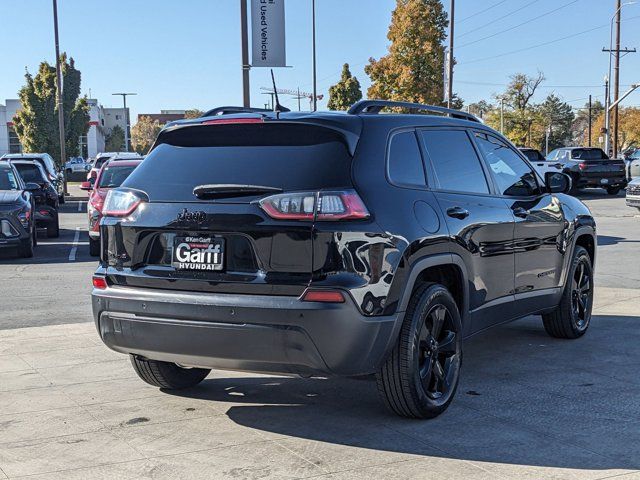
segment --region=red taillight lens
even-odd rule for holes
[[[307,289],[300,300],[307,302],[336,303],[344,303],[345,299],[341,291],[327,290],[315,290]]]
[[[97,289],[106,289],[108,285],[105,277],[97,276],[93,276],[92,279],[93,287]]]
[[[264,211],[274,219],[313,221],[332,221],[365,219],[370,216],[367,209],[357,193],[353,190],[338,191],[296,192],[275,195],[264,198],[259,202]]]
[[[132,214],[144,200],[139,194],[130,190],[125,190],[113,189],[108,192],[102,208],[102,213],[104,216],[121,217],[125,217]]]
[[[578,166],[580,170],[585,170],[587,168],[587,164],[585,163],[580,163]]]

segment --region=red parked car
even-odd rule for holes
[[[142,159],[134,160],[107,161],[98,172],[95,182],[83,182],[81,189],[91,191],[89,198],[87,207],[90,243],[89,241],[90,256],[100,256],[100,232],[99,228],[103,205],[107,194],[110,189],[120,187],[124,181],[142,161]]]

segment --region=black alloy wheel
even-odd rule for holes
[[[575,325],[578,330],[585,330],[591,318],[591,312],[593,288],[593,284],[591,276],[591,269],[586,259],[580,258],[573,275],[571,287],[571,298],[572,312]]]
[[[427,396],[435,402],[440,403],[449,397],[459,371],[460,361],[460,351],[457,339],[458,333],[450,313],[444,305],[436,304],[431,309],[423,322],[419,337],[419,353],[417,357],[422,387]]]

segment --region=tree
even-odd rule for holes
[[[640,108],[633,107],[619,108],[619,149],[621,152],[634,147],[640,147]],[[592,144],[595,146],[599,145],[604,146],[599,143],[599,137],[603,135],[600,131],[600,127],[604,126],[604,108],[599,115],[594,121],[594,125],[598,128],[592,128]]]
[[[388,48],[388,54],[378,60],[371,58],[364,71],[370,76],[372,83],[367,92],[369,98],[437,104],[442,104],[443,91],[444,48],[443,43],[446,38],[445,30],[448,25],[447,15],[440,0],[397,0],[396,7],[393,12],[387,37],[391,43]]]
[[[589,146],[588,136],[589,112],[588,103],[586,103],[583,108],[579,109],[571,128],[572,142],[575,145]],[[601,127],[604,127],[604,124],[597,123],[597,119],[604,113],[604,105],[599,101],[597,100],[592,103],[591,115],[592,123],[592,142],[593,142],[593,135],[595,135],[596,139],[601,135],[600,131]],[[593,145],[597,145],[597,143],[592,143]]]
[[[329,88],[329,97],[328,106],[329,110],[346,110],[352,105],[362,99],[362,93],[360,84],[357,78],[352,75],[349,68],[349,63],[344,63],[340,81]]]
[[[484,100],[479,101],[474,103],[469,104],[469,111],[470,113],[479,117],[483,119],[485,115],[493,110],[494,106],[488,102]]]
[[[115,125],[108,134],[105,139],[105,151],[119,152],[124,149],[125,142],[125,138],[124,131],[119,125]]]
[[[204,114],[204,112],[198,109],[190,109],[185,111],[185,117],[186,119],[199,118]]]
[[[536,139],[538,145],[545,143],[545,131],[548,127],[550,133],[548,141],[550,151],[557,148],[570,144],[572,141],[571,129],[575,116],[570,105],[560,100],[554,93],[548,95],[544,102],[538,106],[537,113],[542,124],[538,123]]]
[[[60,158],[60,151],[58,113],[56,101],[56,68],[43,61],[39,66],[38,73],[34,76],[27,72],[25,76],[26,84],[18,91],[22,107],[13,118],[15,131],[25,152],[40,152],[49,153],[56,161],[60,165],[66,161]],[[70,157],[79,155],[79,137],[87,134],[89,127],[89,107],[85,97],[80,98],[81,72],[75,68],[75,63],[72,57],[67,63],[67,56],[64,52],[60,58],[62,74],[63,90],[62,102],[64,111],[65,143],[66,154]]]
[[[146,154],[154,142],[162,128],[161,124],[156,120],[152,120],[151,117],[143,116],[139,120],[131,130],[131,140],[134,150],[141,155]]]

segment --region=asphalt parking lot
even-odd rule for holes
[[[0,478],[74,479],[309,478],[352,479],[461,478],[476,479],[503,478],[640,479],[640,254],[640,215],[625,205],[623,195],[613,198],[596,190],[582,194],[598,221],[598,252],[594,317],[588,335],[574,342],[548,338],[538,317],[530,317],[474,337],[465,345],[465,363],[457,396],[448,412],[433,421],[400,420],[384,411],[371,379],[305,379],[216,371],[197,388],[175,395],[161,392],[140,382],[125,357],[103,347],[90,320],[90,277],[96,261],[88,255],[85,202],[68,202],[63,208],[60,239],[41,239],[34,259],[16,259],[4,252],[0,257],[2,308],[0,312]]]

